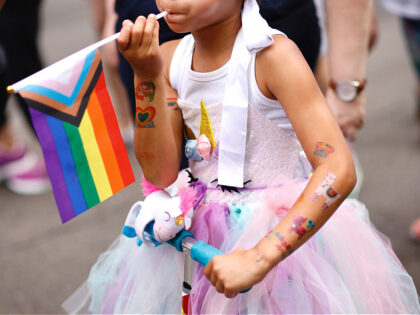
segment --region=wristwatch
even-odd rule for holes
[[[341,81],[335,82],[337,81],[330,80],[329,85],[335,93],[338,98],[342,101],[346,102],[350,102],[354,100],[357,96],[365,87],[367,82],[366,80],[360,81],[355,81],[349,80],[345,81]]]

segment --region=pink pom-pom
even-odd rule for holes
[[[142,191],[145,196],[147,196],[156,191],[159,191],[163,189],[157,187],[153,185],[149,182],[143,177],[142,178]]]
[[[197,151],[200,156],[207,160],[210,158],[211,154],[211,146],[210,142],[208,138],[205,134],[202,134],[197,137]]]
[[[180,211],[181,209],[183,215],[185,216],[194,205],[194,204],[197,199],[197,194],[195,190],[191,187],[184,187],[186,188],[182,188],[179,192],[178,195],[180,198]]]

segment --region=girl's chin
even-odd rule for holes
[[[184,25],[180,24],[172,23],[167,22],[167,23],[171,30],[175,32],[176,33],[187,33],[190,31],[186,29]]]

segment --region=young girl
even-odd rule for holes
[[[138,18],[135,23],[125,21],[118,42],[120,50],[134,70],[137,102],[135,140],[135,153],[148,182],[163,189],[177,180],[183,133],[196,145],[190,153],[190,182],[200,181],[207,190],[194,214],[191,230],[196,237],[228,253],[214,257],[205,269],[196,267],[189,304],[192,313],[272,313],[415,313],[420,311],[416,290],[412,281],[392,251],[388,242],[370,223],[366,208],[356,200],[344,200],[356,183],[353,162],[345,141],[307,65],[296,46],[282,34],[269,28],[259,14],[256,0],[158,0],[158,8],[169,12],[165,19],[173,31],[193,33],[179,40],[158,45],[158,24],[154,16]],[[135,240],[121,236],[107,253],[102,255],[89,276],[90,311],[96,313],[179,313],[181,309],[182,254],[165,245],[159,247],[137,246]],[[315,171],[309,179],[307,160]],[[248,293],[237,293],[253,286]]]

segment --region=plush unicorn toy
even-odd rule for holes
[[[155,239],[160,242],[164,242],[175,237],[177,233],[184,229],[188,229],[191,225],[191,221],[193,214],[193,209],[197,196],[196,192],[193,188],[189,187],[182,188],[179,192],[177,196],[173,197],[166,191],[152,185],[143,178],[143,193],[146,197],[144,202],[138,202],[133,205],[130,211],[123,229],[123,234],[129,237],[133,237],[138,236],[142,242],[148,245],[155,246],[155,242],[147,235],[143,232],[150,222],[154,221],[154,226],[153,230]]]

